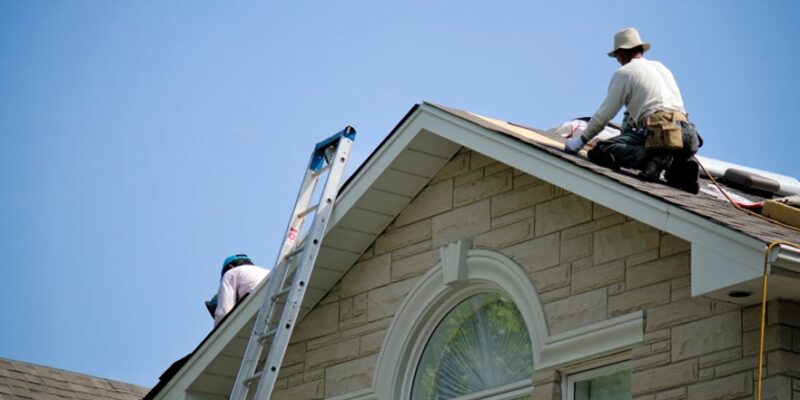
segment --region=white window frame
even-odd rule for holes
[[[481,294],[498,294],[508,298],[508,294],[491,285],[478,283],[469,287],[465,287],[452,293],[447,301],[442,303],[434,315],[432,314],[422,334],[416,342],[412,350],[414,357],[410,359],[407,371],[407,379],[409,391],[405,399],[409,399],[413,388],[414,378],[423,353],[436,328],[453,309],[468,299]],[[532,375],[530,379],[526,379],[491,388],[478,392],[454,398],[451,400],[473,400],[480,399],[503,400],[514,399],[533,392]],[[530,328],[526,325],[529,335],[531,335]],[[519,310],[519,306],[514,302],[515,307]]]
[[[469,244],[459,241],[442,247],[442,260],[417,280],[398,307],[388,329],[377,360],[371,388],[337,397],[331,400],[376,400],[409,399],[411,387],[418,360],[429,336],[448,311],[470,295],[493,290],[512,299],[522,315],[530,334],[534,360],[534,376],[541,370],[551,374],[553,369],[629,349],[643,340],[644,314],[639,311],[553,335],[549,335],[542,305],[526,270],[508,257],[496,251],[481,249],[469,249]],[[508,399],[524,395],[530,388],[525,381],[525,387],[515,387],[496,399]]]
[[[463,396],[458,397],[452,400],[476,400],[480,399],[503,400],[507,400],[516,399],[523,396],[528,396],[532,393],[533,387],[531,380],[524,380],[516,382],[478,392]]]
[[[510,298],[520,312],[530,335],[533,361],[536,369],[539,349],[547,332],[543,313],[537,294],[524,269],[498,252],[485,250],[468,250],[459,244],[454,247],[446,246],[440,263],[423,276],[402,302],[389,328],[377,362],[374,380],[375,397],[382,400],[395,399],[409,399],[414,375],[422,352],[432,333],[447,313],[467,298],[480,293],[494,292]],[[532,378],[480,393],[498,400],[518,397],[530,392],[533,382]],[[475,398],[470,394],[463,400]]]
[[[592,379],[600,376],[609,375],[618,372],[632,369],[632,363],[628,361],[618,363],[604,366],[579,373],[568,375],[564,381],[563,394],[563,400],[574,400],[575,390],[575,384],[578,382]]]

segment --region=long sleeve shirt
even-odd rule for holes
[[[260,267],[252,265],[242,265],[229,270],[223,275],[218,292],[218,304],[214,314],[214,326],[217,326],[243,296],[251,291],[268,275],[269,271]]]
[[[634,58],[627,64],[618,69],[613,76],[609,86],[607,97],[589,122],[582,134],[586,142],[599,133],[620,110],[625,105],[633,122],[637,123],[647,116],[657,111],[674,111],[686,113],[680,91],[672,74],[662,63],[642,58]]]

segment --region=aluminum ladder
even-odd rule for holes
[[[260,308],[229,399],[234,400],[256,399],[265,400],[270,398],[295,325],[318,253],[320,245],[332,212],[346,164],[356,133],[355,128],[348,127],[315,145],[291,216],[284,240],[275,264],[268,278],[266,293]],[[311,205],[320,176],[327,173],[318,204]],[[312,213],[314,218],[306,234],[301,238],[304,223]],[[248,397],[251,388],[257,382],[254,396]],[[264,361],[260,362],[265,349],[267,353]]]

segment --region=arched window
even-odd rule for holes
[[[411,400],[450,399],[479,394],[478,398],[490,398],[521,386],[529,386],[533,370],[533,360],[530,336],[522,316],[512,300],[498,293],[481,293],[472,296],[461,302],[446,314],[428,340],[416,368],[411,395]]]
[[[377,360],[372,393],[364,394],[364,399],[394,400],[446,399],[465,400],[489,399],[505,400],[530,398],[533,388],[533,378],[540,370],[551,374],[554,366],[565,365],[628,348],[642,341],[643,319],[640,311],[554,335],[548,335],[543,309],[537,294],[525,270],[507,257],[495,251],[474,249],[451,252],[443,246],[441,262],[420,278],[399,306],[385,337],[384,344]],[[604,378],[589,383],[592,394],[605,385]],[[579,390],[587,385],[577,380],[573,386]]]
[[[543,311],[534,288],[524,269],[505,256],[495,251],[476,249],[462,252],[460,257],[450,257],[450,252],[442,251],[442,261],[422,277],[406,296],[388,330],[382,350],[377,361],[374,382],[375,398],[382,400],[456,399],[461,400],[491,399],[504,400],[529,398],[533,389],[533,375],[547,334]]]

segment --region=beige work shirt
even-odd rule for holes
[[[621,109],[624,104],[630,115],[631,121],[639,122],[645,117],[657,111],[674,111],[686,113],[680,91],[672,74],[662,63],[642,58],[635,58],[615,72],[610,83],[606,99],[591,119],[582,134],[586,142],[602,131],[609,122]]]

